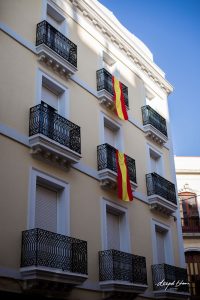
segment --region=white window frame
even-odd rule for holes
[[[163,177],[165,177],[164,166],[163,153],[161,152],[157,149],[152,146],[153,145],[147,144],[147,173],[152,173],[151,166],[151,152],[152,152],[157,156],[159,157],[159,162],[160,174],[157,174]]]
[[[120,225],[120,251],[131,253],[130,238],[129,221],[128,210],[126,207],[119,205],[115,204],[111,201],[107,199],[104,198],[100,198],[101,204],[101,233],[102,239],[101,237],[102,243],[102,251],[105,250],[109,250],[108,248],[107,233],[107,211],[108,211],[112,213],[112,211],[116,214],[121,216]]]
[[[38,69],[37,71],[36,88],[36,94],[35,105],[36,105],[40,104],[42,100],[43,100],[41,95],[42,93],[42,86],[44,81],[51,89],[58,92],[59,93],[60,93],[58,108],[58,114],[62,116],[67,119],[69,118],[69,89],[61,84],[56,80],[52,77],[48,75],[44,72],[42,70]]]
[[[42,183],[44,187],[50,187],[59,192],[59,197],[57,221],[57,233],[69,236],[70,234],[70,199],[69,195],[70,191],[69,185],[68,183],[35,169],[31,168],[30,172],[29,189],[29,195],[28,214],[28,218],[27,225],[28,229],[32,229],[36,227],[35,224],[36,197],[36,187],[37,183]]]
[[[55,5],[50,1],[48,0],[42,0],[42,8],[41,21],[46,20],[47,18],[47,12],[49,11],[51,16],[55,19],[55,21],[59,22],[61,23],[61,27],[59,31],[64,35],[67,37],[68,35],[68,25],[66,20],[66,16],[64,16],[62,11]]]
[[[165,251],[165,263],[168,264],[174,265],[174,256],[172,240],[172,232],[170,226],[169,226],[166,224],[160,222],[160,221],[153,219],[152,218],[151,223],[152,238],[153,264],[158,264],[157,244],[156,236],[157,228],[161,229],[160,230],[165,232],[165,239],[164,243]]]
[[[105,142],[105,131],[104,133],[105,124],[109,124],[110,127],[117,131],[117,143],[116,147],[119,151],[124,152],[124,147],[123,134],[123,130],[121,124],[120,124],[109,117],[102,112],[100,112],[100,144],[104,144]]]

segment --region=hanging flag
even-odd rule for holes
[[[126,155],[121,152],[117,150],[116,149],[117,167],[117,174],[118,192],[118,197],[123,200],[126,201],[131,201],[133,200],[133,196],[131,188],[130,180],[128,172],[126,159]]]
[[[114,94],[115,110],[118,117],[123,120],[128,120],[127,108],[126,110],[126,108],[124,95],[122,89],[122,85],[120,81],[113,76],[112,75],[112,79]]]

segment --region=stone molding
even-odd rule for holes
[[[145,55],[140,54],[137,49],[134,48],[134,44],[131,40],[129,43],[130,38],[122,33],[124,37],[119,33],[119,29],[112,19],[105,22],[104,16],[107,20],[108,16],[107,15],[103,16],[102,11],[98,11],[97,0],[91,0],[90,1],[84,0],[64,0],[71,3],[75,12],[81,13],[83,17],[87,19],[90,23],[92,25],[106,37],[112,43],[120,49],[122,53],[126,55],[136,66],[142,72],[164,91],[169,95],[173,90],[173,88],[169,82],[164,78],[164,74],[159,68],[148,56],[144,57]]]

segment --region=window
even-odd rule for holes
[[[42,71],[38,70],[37,79],[37,85],[36,96],[37,94],[36,104],[45,103],[49,105],[51,107],[60,115],[66,118],[68,118],[69,114],[69,90],[56,81],[55,80],[44,73]]]
[[[157,252],[157,256],[158,264],[161,264],[166,262],[166,245],[166,230],[165,230],[162,228],[157,226],[156,229],[156,240]]]
[[[46,14],[46,19],[48,23],[49,23],[59,31],[63,34],[66,35],[67,33],[67,26],[66,22],[65,17],[52,6],[48,4],[47,3]]]
[[[182,214],[183,218],[195,218],[195,217],[199,219],[199,215],[197,203],[197,197],[195,193],[189,192],[182,192],[180,193],[179,194],[181,207],[180,208],[181,216]]]
[[[103,250],[107,250],[112,249],[118,250],[126,252],[130,252],[130,237],[128,221],[128,213],[127,208],[117,205],[107,200],[103,199],[102,200],[102,246]]]
[[[69,235],[70,230],[69,225],[70,225],[69,198],[69,185],[66,183],[36,170],[31,170],[30,179],[29,207],[28,222],[28,229],[35,228],[39,228],[66,235]]]
[[[182,220],[182,226],[183,232],[197,232],[199,231],[200,223],[199,212],[197,202],[197,196],[196,194],[192,192],[186,191],[187,192],[183,192],[179,193],[180,203],[180,212]]]
[[[46,103],[50,106],[54,108],[57,112],[59,104],[59,94],[57,94],[44,85],[42,85],[42,98],[41,96],[42,101],[40,102],[44,102]]]
[[[43,229],[54,232],[57,232],[57,213],[59,202],[59,192],[41,185],[39,184],[40,183],[36,184],[36,195],[35,216],[35,227]]]
[[[118,131],[117,129],[112,127],[107,124],[104,124],[104,139],[105,143],[107,143],[116,148],[117,147],[117,143]]]
[[[174,263],[174,259],[172,243],[172,239],[171,228],[167,225],[155,220],[152,220],[152,236],[153,256],[153,264],[159,264],[164,263],[173,265]]]
[[[120,215],[107,211],[107,243],[108,249],[111,249],[120,250]]]
[[[101,144],[107,143],[117,149],[118,149],[123,152],[124,149],[123,144],[123,140],[122,129],[120,125],[119,124],[103,114],[102,112],[101,115],[101,120],[100,124],[101,128]]]
[[[117,69],[117,64],[113,57],[107,52],[103,51],[102,52],[102,66],[101,64],[100,68],[104,68],[112,75],[117,76],[115,77],[119,78],[119,74],[120,75],[118,70]]]
[[[148,145],[148,173],[152,173],[154,172],[161,176],[163,176],[163,161],[162,154]]]

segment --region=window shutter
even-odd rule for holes
[[[52,107],[56,110],[58,110],[58,102],[59,98],[58,95],[57,95],[46,87],[44,86],[42,86],[42,94],[41,101],[45,102],[46,103]]]
[[[110,213],[111,212],[107,212],[107,241],[108,249],[111,249],[120,250],[120,241],[119,220],[120,222],[119,217],[120,216]]]
[[[107,143],[114,147],[116,147],[116,131],[115,131],[111,129],[106,126],[104,128],[104,137],[105,143]]]
[[[44,187],[39,185],[37,185],[36,194],[36,203],[35,220],[35,224],[37,228],[39,228],[54,232],[57,232],[57,192]]]
[[[166,233],[162,232],[157,231],[156,233],[157,247],[157,252],[158,264],[165,263],[165,234]]]

